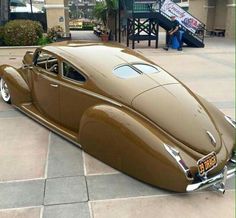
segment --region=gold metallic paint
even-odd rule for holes
[[[218,166],[208,174],[213,175],[221,171],[231,155],[234,145],[234,129],[226,122],[222,113],[208,102],[193,93],[182,83],[159,67],[160,73],[148,75],[144,74],[136,78],[126,79],[117,78],[111,71],[118,65],[136,63],[155,64],[136,52],[114,44],[91,43],[83,42],[79,44],[74,42],[63,42],[37,49],[36,52],[42,50],[54,54],[59,60],[59,75],[53,75],[38,67],[33,66],[33,57],[32,53],[27,53],[24,58],[25,67],[18,69],[5,65],[0,66],[0,75],[8,84],[13,104],[22,111],[39,122],[77,144],[81,144],[82,148],[90,154],[113,167],[144,182],[167,189],[184,193],[187,185],[191,183],[185,176],[181,168],[164,148],[164,143],[169,145],[178,150],[193,176],[197,173],[197,160],[214,150],[217,154]],[[61,71],[61,65],[63,61],[69,62],[86,76],[86,82],[80,83],[64,78]],[[211,146],[204,131],[209,129],[215,135],[217,143],[216,147]],[[175,117],[177,113],[182,118]],[[51,84],[58,85],[58,87],[51,86]],[[192,119],[192,126],[189,124]]]

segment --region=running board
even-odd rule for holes
[[[82,147],[78,142],[78,133],[73,132],[67,129],[66,129],[52,121],[43,116],[35,107],[32,103],[28,103],[26,104],[22,104],[21,107],[17,107],[18,111],[19,110],[31,118],[47,128],[52,131],[66,139],[73,143],[79,147],[82,148]]]

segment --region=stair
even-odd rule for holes
[[[160,26],[164,29],[167,30],[171,29],[171,25],[170,16],[163,9],[162,7],[165,2],[165,1],[169,1],[171,0],[133,0],[133,7],[132,16],[135,20],[137,18],[141,19],[144,18],[148,18],[154,20]],[[184,24],[182,20],[179,20],[183,29],[185,33],[183,36],[183,42],[189,46],[192,47],[196,47],[200,48],[204,47],[204,36],[205,24],[200,21],[189,13],[185,11],[184,13],[186,17],[186,21],[194,21],[198,23],[200,28],[199,28],[195,31],[189,27],[186,23]],[[173,2],[170,3],[177,9],[182,10],[182,8]],[[130,35],[129,39],[134,39],[134,38],[138,40],[138,37],[136,33],[135,36]]]
[[[193,34],[192,32],[185,28],[184,27],[185,34],[183,35],[183,39],[182,39],[184,43],[191,47],[197,47],[201,48],[204,47],[204,37],[198,36],[197,34]],[[171,28],[171,21],[164,15],[160,12],[158,13],[157,14],[157,22],[160,26],[166,30],[172,29]]]

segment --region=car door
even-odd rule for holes
[[[58,58],[54,55],[46,51],[41,50],[36,54],[32,76],[33,96],[33,100],[34,104],[41,113],[45,116],[51,120],[55,122],[60,122],[59,105],[59,91],[60,87],[58,77],[59,79],[59,65]]]
[[[62,74],[61,76],[60,99],[60,109],[61,122],[63,126],[70,130],[74,132],[78,132],[79,128],[80,120],[87,108],[88,108],[95,104],[100,100],[91,95],[91,92],[87,90],[88,82],[88,77],[80,70],[68,62],[66,61],[62,61],[61,66],[61,70]]]

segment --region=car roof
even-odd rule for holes
[[[136,52],[119,45],[116,43],[110,43],[88,42],[85,41],[81,42],[65,41],[67,42],[57,43],[43,47],[43,49],[51,52],[56,54],[75,65],[76,67],[81,68],[90,76],[93,72],[100,73],[107,76],[111,75],[114,68],[118,66],[123,64],[138,63],[152,63],[152,62]]]
[[[119,45],[116,43],[83,42],[76,43],[72,41],[68,42],[63,42],[43,47],[43,49],[58,55],[68,61],[80,70],[86,74],[89,78],[85,84],[86,89],[95,92],[104,96],[118,100],[120,102],[130,105],[134,97],[148,89],[158,86],[158,82],[152,79],[148,75],[144,75],[129,79],[122,79],[113,73],[113,70],[118,66],[126,64],[142,63],[149,64],[155,64],[138,53]]]

